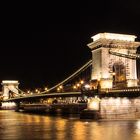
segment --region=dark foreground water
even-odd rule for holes
[[[44,139],[49,140],[140,140],[140,120],[122,120],[111,121],[105,120],[97,121],[85,120],[81,120],[77,117],[48,116],[46,115],[39,115],[23,113],[20,113],[12,111],[0,111],[0,140],[6,139],[13,140],[40,140]]]

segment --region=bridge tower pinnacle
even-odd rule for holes
[[[2,86],[3,99],[9,99],[10,97],[10,92],[14,92],[13,93],[18,95],[18,87],[19,83],[20,82],[16,81],[11,80],[13,81],[9,80],[11,81],[7,80],[9,81],[5,80],[3,81],[1,82],[3,83],[1,83],[3,87]]]
[[[137,79],[136,64],[136,60],[137,54],[136,56],[137,47],[139,47],[140,46],[140,42],[136,42],[135,40],[136,36],[134,35],[130,35],[111,33],[99,33],[92,37],[93,41],[93,42],[87,45],[91,49],[92,53],[92,68],[91,79],[93,83],[97,81],[100,81],[101,88],[109,88],[116,87],[114,88],[125,87],[130,87],[137,86]]]

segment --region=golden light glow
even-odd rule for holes
[[[58,86],[57,91],[60,91],[60,88]]]
[[[61,85],[58,87],[61,89],[63,89],[63,86]]]
[[[45,91],[48,91],[48,89],[49,88],[45,87]]]
[[[134,43],[136,36],[134,35],[129,35],[123,34],[109,33],[98,33],[100,34],[96,34],[96,35],[92,37],[93,41],[96,41],[100,39],[111,39],[116,40],[129,41],[133,41]]]
[[[84,81],[82,80],[79,82],[82,84],[84,84]]]
[[[2,108],[15,107],[17,105],[13,102],[4,102],[6,103],[2,103]]]
[[[140,129],[140,121],[137,121],[136,125],[138,129],[139,131]],[[140,134],[140,131],[139,132]]]
[[[137,85],[137,80],[127,80],[127,87],[132,87]]]
[[[100,78],[98,78],[97,81],[100,81]]]
[[[130,102],[128,98],[124,98],[123,100],[122,98],[122,104],[126,106],[127,104],[128,106]]]
[[[111,74],[114,76],[117,74],[114,72]]]
[[[78,87],[74,86],[73,85],[73,89],[76,89]]]
[[[77,86],[78,87],[81,85],[78,83]]]
[[[106,89],[107,87],[107,89],[112,88],[112,80],[105,80],[107,81],[102,81],[100,82],[101,86],[101,87]]]
[[[35,92],[38,92],[38,89],[36,89]]]
[[[100,99],[96,97],[96,98],[91,99],[88,104],[88,109],[95,110],[99,110],[99,105]]]
[[[85,86],[86,89],[89,89],[90,87],[89,83],[88,85],[87,83]]]
[[[121,99],[120,98],[116,98],[115,101],[117,107],[118,105],[118,108],[121,104]]]

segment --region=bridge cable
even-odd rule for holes
[[[46,91],[42,92],[43,93],[47,93],[47,92],[52,90],[61,85],[62,85],[67,82],[73,78],[78,74],[86,69],[90,66],[91,66],[92,62],[92,60],[90,60],[80,68],[75,72],[65,79],[57,84]]]
[[[126,53],[120,53],[115,51],[109,50],[109,52],[110,54],[118,56],[127,58],[132,59],[137,59],[135,58],[140,59],[140,54],[132,53],[124,54]]]
[[[81,72],[82,72],[90,66],[91,66],[92,62],[92,60],[89,60],[88,62],[81,67],[75,72],[65,79],[54,86],[50,88],[46,91],[40,92],[40,94],[48,93],[50,91],[61,85],[62,85],[72,79],[76,76]],[[23,93],[27,93],[18,88],[15,88],[18,90]]]

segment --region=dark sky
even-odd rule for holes
[[[91,58],[91,54],[90,50],[86,45],[91,42],[91,37],[97,33],[102,32],[107,32],[133,34],[138,36],[138,40],[140,41],[140,15],[139,4],[136,0],[130,1],[118,1],[100,1],[92,3],[89,1],[76,3],[68,2],[62,3],[54,2],[46,4],[40,3],[35,3],[30,6],[25,2],[25,6],[21,5],[12,7],[8,6],[5,6],[2,12],[1,22],[0,41],[1,53],[0,58],[1,62],[0,69],[0,81],[5,80],[19,80],[21,88],[29,88],[42,87],[46,85],[50,86],[62,80],[76,70]]]

